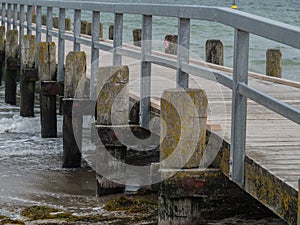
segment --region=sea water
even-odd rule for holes
[[[266,50],[269,48],[277,48],[282,51],[283,65],[282,77],[289,80],[300,81],[300,50],[289,47],[283,44],[250,34],[250,57],[249,70],[255,72],[265,74],[265,66]],[[190,48],[192,52],[192,57],[200,59],[205,59],[205,42],[209,39],[220,39],[224,45],[224,56],[225,66],[232,67],[233,59],[233,41],[234,30],[233,28],[214,22],[191,20],[191,44]],[[300,27],[300,0],[245,0],[236,0],[238,10],[273,19],[282,22]],[[181,5],[196,5],[222,7],[231,8],[232,0],[153,0],[104,0],[101,2],[130,3],[143,3]],[[153,16],[153,39],[162,44],[156,44],[153,48],[157,50],[164,51],[163,40],[166,34],[177,34],[177,24],[178,22],[176,18],[168,18]],[[132,30],[141,27],[142,19],[141,15],[124,15],[124,33],[123,38],[125,42],[133,43]],[[101,21],[104,26],[104,37],[108,37],[108,26],[114,23],[113,15],[109,13],[101,13]],[[82,19],[91,20],[91,12],[82,12]],[[66,13],[73,19],[72,10]]]

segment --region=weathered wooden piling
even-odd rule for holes
[[[3,61],[5,61],[5,28],[4,26],[0,26],[0,86],[2,85],[3,69]]]
[[[54,17],[52,18],[53,28],[54,28],[58,29],[58,25],[59,21],[58,23],[59,19],[58,17]]]
[[[21,97],[20,106],[20,115],[26,117],[34,117],[34,104],[35,88],[35,84],[37,80],[37,71],[35,68],[35,57],[36,41],[36,37],[33,35],[23,35],[21,42],[22,42],[21,49],[21,63],[20,86],[20,93]]]
[[[92,33],[92,23],[88,22],[90,23],[87,23],[87,27],[86,32],[87,35],[91,35]],[[99,28],[100,29],[99,32],[99,37],[102,38],[103,38],[103,25],[104,24],[100,23]]]
[[[142,31],[142,29],[135,29],[131,32],[133,32],[133,44],[136,46],[141,47]]]
[[[47,15],[42,15],[41,20],[42,18],[42,23],[41,24],[45,26],[46,26],[47,22]]]
[[[165,54],[166,53],[176,55],[177,55],[178,38],[178,35],[166,35],[164,39]]]
[[[82,122],[83,118],[82,115],[76,113],[71,111],[70,109],[68,113],[66,109],[67,102],[71,102],[72,107],[75,99],[82,99],[85,91],[78,87],[79,83],[85,79],[86,79],[86,54],[83,52],[69,52],[66,58],[65,78],[64,82],[63,117],[63,168],[77,168],[81,166],[81,154],[82,130]]]
[[[19,45],[18,44],[18,31],[16,30],[8,30],[6,33],[5,57],[5,69],[6,75],[5,80],[6,78],[5,87],[5,102],[9,104],[15,105],[16,103],[16,95],[17,77],[18,69],[19,71],[20,62],[18,58]]]
[[[223,47],[223,43],[219,40],[207,40],[206,43],[206,62],[207,62],[223,66],[224,64],[224,58]]]
[[[38,45],[38,75],[41,82],[40,102],[41,124],[41,134],[42,138],[52,138],[57,137],[57,126],[56,103],[56,96],[57,94],[55,85],[57,85],[56,80],[56,47],[54,42],[40,42]]]
[[[65,18],[65,29],[66,31],[70,31],[71,29],[71,19],[69,18]]]
[[[160,147],[160,158],[161,162],[160,166],[163,179],[159,205],[159,225],[169,225],[174,224],[178,225],[189,224],[191,225],[198,224],[200,216],[198,210],[200,203],[196,201],[198,195],[192,196],[193,192],[198,192],[196,183],[200,184],[195,177],[204,176],[208,176],[204,172],[198,169],[202,159],[205,150],[207,111],[208,103],[206,94],[204,90],[196,89],[173,89],[164,91],[161,101],[161,117],[162,121],[161,128],[161,138],[163,138]],[[180,168],[182,172],[176,173]]]
[[[113,40],[114,36],[114,25],[111,25],[109,26],[108,39]]]
[[[281,78],[282,74],[282,54],[280,50],[281,49],[268,49],[266,52],[266,75]]]
[[[88,21],[84,20],[82,21],[81,22],[81,34],[87,34],[87,31]]]
[[[124,162],[127,146],[123,145],[118,138],[117,132],[122,135],[128,124],[129,95],[128,88],[126,87],[129,81],[129,72],[127,66],[113,66],[111,67],[105,67],[99,68],[98,75],[98,80],[97,91],[98,95],[97,102],[97,123],[96,127],[100,140],[100,144],[98,144],[97,153],[98,157],[97,158],[97,195],[101,196],[102,195],[117,193],[125,191],[124,180],[124,176],[125,170],[124,165],[120,162]],[[100,171],[109,171],[109,173],[100,174]]]

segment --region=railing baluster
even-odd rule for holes
[[[47,13],[46,24],[47,28],[46,29],[46,42],[52,42],[52,36],[51,36],[49,31],[51,31],[53,26],[53,20],[52,22],[53,16],[53,8],[51,7],[47,7]],[[61,19],[60,17],[59,19]]]
[[[6,3],[2,3],[2,12],[1,25],[4,26],[5,26],[6,11]]]
[[[247,98],[238,93],[238,89],[239,83],[248,84],[248,69],[249,47],[249,33],[236,29],[235,28],[234,45],[234,52],[233,75],[232,102],[232,121],[231,130],[230,169],[231,179],[235,182],[241,185],[244,185],[244,166],[245,156],[246,134],[247,105]]]
[[[22,38],[24,35],[24,30],[25,14],[25,6],[22,4],[20,4],[20,20],[19,18],[20,23],[19,28],[20,26],[19,30],[20,28],[19,42],[22,46],[21,40],[22,42]],[[21,48],[19,48],[19,55],[21,59]]]
[[[32,34],[31,25],[32,27],[32,15],[33,7],[32,5],[28,5],[27,8],[27,34],[30,35]]]
[[[116,13],[114,19],[114,36],[113,45],[114,49],[113,60],[113,65],[121,65],[122,63],[122,56],[117,54],[115,49],[122,46],[123,38],[123,14],[120,14]]]
[[[37,6],[36,9],[36,45],[35,62],[35,68],[38,68],[38,45],[41,41],[41,32],[42,16],[42,8],[41,6]]]
[[[74,37],[73,50],[76,51],[80,51],[80,45],[81,44],[77,43],[77,38],[81,37],[80,36],[81,28],[81,10],[79,9],[75,9],[74,12]]]
[[[12,4],[8,3],[7,10],[7,30],[11,30],[11,5]]]
[[[190,36],[190,19],[180,18],[178,20],[178,37],[177,64],[176,83],[177,87],[188,88],[189,84],[189,78],[188,74],[182,71],[181,68],[181,63],[188,63],[189,61],[189,56]]]
[[[149,62],[142,61],[141,64],[141,69],[140,92],[140,126],[145,128],[147,129],[149,128],[150,116],[150,110],[151,102],[150,104],[151,90],[151,63]],[[146,15],[143,16],[142,34],[142,38],[141,49],[143,60],[144,60],[145,55],[151,55],[152,45],[152,16]]]
[[[59,14],[58,29],[59,27],[58,47],[59,51],[58,52],[58,72],[57,76],[58,82],[64,82],[64,66],[65,48],[65,41],[63,37],[63,36],[65,33],[65,10],[64,8],[60,8],[59,10]]]
[[[17,28],[17,22],[18,18],[17,20],[18,12],[18,5],[17,4],[13,4],[13,29],[16,30]]]
[[[100,32],[100,12],[96,11],[93,11],[92,16],[92,32],[91,30],[92,37],[91,56],[91,74],[90,91],[91,99],[95,100],[97,99],[97,95],[96,91],[97,87],[97,74],[99,66],[99,49],[97,48],[95,48],[95,43],[99,42]]]

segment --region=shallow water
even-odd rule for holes
[[[62,117],[58,115],[58,138],[44,139],[40,138],[40,122],[38,114],[39,110],[37,106],[36,111],[36,118],[21,118],[19,115],[18,107],[6,105],[3,101],[4,97],[3,87],[0,87],[0,193],[0,215],[4,215],[9,216],[15,219],[21,219],[20,212],[25,206],[36,205],[45,205],[69,211],[76,214],[95,213],[105,214],[103,206],[112,196],[99,198],[95,196],[96,191],[95,172],[84,162],[81,169],[62,169],[62,134],[61,130],[62,124]],[[282,225],[286,224],[276,217],[269,217],[262,219],[263,215],[258,212],[258,216],[250,217],[247,214],[229,218],[219,221],[212,221],[208,223],[213,225],[238,224],[251,224]],[[94,162],[90,154],[87,161]]]

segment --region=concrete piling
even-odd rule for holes
[[[223,47],[223,43],[219,40],[207,40],[206,43],[206,62],[207,62],[223,66],[224,64],[224,58]]]
[[[24,117],[34,117],[34,105],[35,87],[35,83],[37,80],[37,71],[35,68],[35,58],[36,40],[36,36],[32,35],[25,35],[22,37],[21,54],[21,63],[20,86],[20,93],[21,97],[20,106],[20,115]]]
[[[5,28],[4,26],[0,26],[0,86],[2,85],[3,69],[3,62],[5,59]]]
[[[133,44],[136,46],[141,47],[142,31],[142,29],[135,29],[131,32],[133,32]]]
[[[276,77],[281,78],[282,74],[282,54],[280,50],[281,49],[268,49],[266,53],[266,75]]]
[[[124,135],[124,131],[128,125],[129,92],[128,91],[127,85],[129,81],[129,72],[127,66],[113,66],[111,67],[105,67],[99,68],[98,75],[98,80],[97,91],[98,95],[97,104],[97,122],[96,127],[100,141],[97,148],[97,194],[100,196],[110,194],[123,192],[125,190],[124,181],[125,170],[124,165],[120,162],[124,162],[127,146],[125,146],[121,143],[116,134]],[[109,171],[109,173],[99,174],[99,171]]]
[[[53,90],[56,83],[56,47],[54,42],[40,42],[38,45],[38,75],[41,82],[40,102],[41,124],[41,134],[42,138],[52,138],[57,137],[57,127],[56,104],[56,97],[57,93],[53,93]]]
[[[166,53],[176,55],[177,55],[178,36],[179,35],[166,35],[164,39],[165,54]]]
[[[15,105],[16,103],[16,93],[17,79],[17,75],[19,68],[20,62],[18,58],[19,45],[18,44],[18,31],[16,30],[8,30],[6,33],[5,57],[5,70],[6,74],[5,91],[5,102],[9,104]]]
[[[159,205],[159,225],[169,225],[174,224],[178,225],[189,224],[191,225],[198,224],[200,217],[199,212],[200,202],[196,200],[197,192],[203,192],[203,190],[196,190],[205,184],[201,183],[201,179],[197,180],[199,176],[208,176],[206,173],[198,169],[205,149],[206,131],[207,113],[208,103],[206,94],[204,90],[196,89],[172,89],[164,91],[161,101],[161,117],[162,121],[161,128],[161,140],[160,152],[162,184]],[[176,173],[179,169],[181,171]]]
[[[108,39],[113,40],[114,32],[114,25],[111,25],[109,26]]]
[[[77,168],[81,166],[81,155],[82,129],[82,122],[83,118],[82,115],[76,115],[76,113],[68,112],[65,110],[63,110],[63,168]],[[84,95],[84,90],[81,90],[78,86],[82,81],[86,79],[86,54],[83,52],[69,52],[66,58],[66,64],[64,86],[64,95],[63,104],[65,105],[67,101],[73,101],[72,106],[75,99],[82,99]]]

